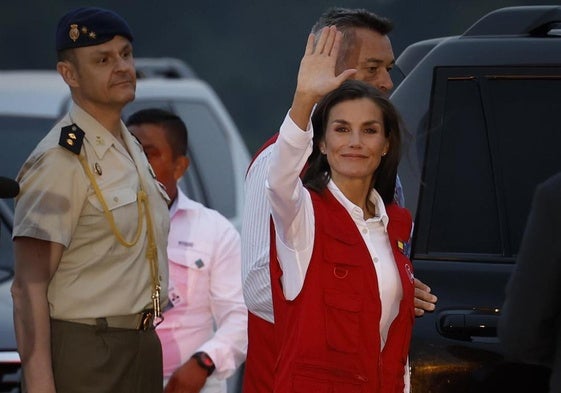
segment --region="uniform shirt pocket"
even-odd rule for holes
[[[138,208],[136,203],[137,199],[137,194],[129,188],[115,188],[111,189],[102,189],[101,192],[105,204],[108,210],[111,214],[118,229],[126,233],[132,230],[136,230],[138,223]],[[105,221],[104,210],[103,206],[96,193],[88,196],[88,203],[81,216],[81,225],[99,226],[101,221]]]
[[[118,188],[114,189],[102,190],[101,193],[104,199],[104,201],[109,211],[112,211],[126,205],[136,202],[137,198],[137,194],[129,188]],[[87,198],[89,201],[97,210],[102,211],[104,210],[102,204],[97,195],[95,193]]]

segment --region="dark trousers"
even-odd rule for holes
[[[57,320],[51,320],[51,334],[53,370],[57,393],[161,393],[163,389],[163,372],[161,344],[154,329],[144,331],[93,326]]]

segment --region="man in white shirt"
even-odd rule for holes
[[[271,332],[274,321],[270,281],[269,260],[269,239],[270,205],[266,198],[265,181],[275,134],[257,153],[247,172],[245,187],[246,198],[242,224],[242,274],[244,298],[249,311],[248,332],[250,338],[244,377],[244,393],[253,393],[270,392],[275,358]],[[363,9],[352,9],[334,8],[325,12],[311,30],[316,33],[326,26],[334,25],[343,33],[342,46],[337,63],[337,72],[351,68],[358,69],[353,78],[367,82],[388,95],[394,86],[389,73],[395,62],[393,51],[388,35],[393,27],[391,21],[376,15]],[[437,297],[430,293],[430,288],[415,278],[415,311],[417,316],[434,309]],[[403,204],[401,188],[397,178],[396,201]]]
[[[245,359],[247,344],[247,310],[243,301],[240,277],[241,264],[240,237],[233,225],[218,212],[188,198],[177,186],[177,182],[183,175],[189,164],[187,156],[187,129],[179,117],[169,112],[158,109],[147,109],[135,113],[127,120],[127,126],[140,141],[159,181],[165,186],[170,198],[170,231],[168,239],[168,251],[170,278],[169,295],[173,307],[164,313],[164,321],[156,328],[163,347],[165,392],[180,391],[214,393],[226,393],[226,380]]]

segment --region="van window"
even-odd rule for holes
[[[15,178],[23,164],[35,147],[40,141],[50,130],[56,122],[56,118],[48,118],[1,115],[0,118],[0,136],[2,151],[0,155],[0,176]],[[13,210],[13,199],[8,199],[4,202]]]
[[[56,123],[56,119],[52,118],[41,118],[4,115],[0,117],[0,135],[2,147],[2,154],[0,154],[0,176],[15,178],[23,163],[38,143]]]
[[[529,210],[532,195],[536,185],[561,169],[561,161],[557,152],[561,139],[558,119],[561,112],[561,101],[557,92],[561,90],[561,68],[520,67],[507,69],[487,67],[460,68],[444,67],[436,70],[436,82],[433,89],[420,203],[416,221],[416,258],[475,260],[487,260],[491,257],[513,260],[517,252]]]
[[[175,110],[184,120],[189,131],[189,153],[197,172],[202,180],[204,194],[208,206],[219,211],[227,218],[233,218],[236,214],[236,190],[235,179],[237,175],[232,164],[234,161],[231,153],[230,144],[224,125],[219,122],[219,116],[207,103],[201,102],[175,101],[174,106]]]

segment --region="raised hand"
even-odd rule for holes
[[[313,107],[324,95],[338,87],[341,83],[353,75],[356,71],[355,69],[347,69],[337,76],[335,70],[342,34],[333,26],[323,28],[316,44],[314,34],[309,35],[304,56],[301,61],[297,81],[297,86],[292,105],[290,115],[293,120],[300,128],[305,130]]]

